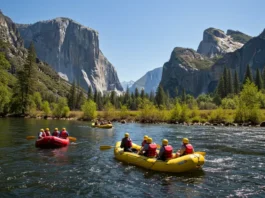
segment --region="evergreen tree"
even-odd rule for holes
[[[253,83],[253,78],[250,66],[248,63],[247,67],[244,80],[243,83],[244,84],[245,84],[247,79],[249,79],[251,83],[252,81]]]
[[[234,92],[233,80],[232,79],[231,71],[232,70],[228,69],[228,94],[233,94]]]
[[[262,76],[263,84],[263,88],[265,88],[265,68],[264,66]]]
[[[98,94],[97,89],[95,89],[94,94],[94,101],[97,105],[98,108],[97,100]]]
[[[138,98],[139,96],[139,91],[137,87],[135,89],[135,98]]]
[[[144,89],[141,89],[141,90],[140,96],[143,100],[145,96],[145,92]]]
[[[258,70],[260,69],[257,69],[256,74],[256,78],[255,83],[258,88],[258,90],[264,89],[263,88],[263,82],[260,71]]]
[[[165,93],[162,86],[160,84],[157,89],[156,95],[155,98],[156,104],[159,106],[157,107],[161,107],[165,105]]]
[[[87,100],[93,100],[93,96],[92,87],[90,86],[89,85],[88,90]]]
[[[154,103],[155,101],[155,95],[153,89],[150,93],[149,100]]]
[[[226,97],[225,96],[225,91],[224,78],[222,75],[221,78],[219,80],[217,88],[217,94],[222,98]]]
[[[182,92],[182,96],[181,101],[184,103],[186,103],[186,92],[184,88],[183,88]]]
[[[69,92],[68,99],[68,105],[71,110],[75,110],[76,109],[77,95],[77,90],[75,81],[74,81]]]
[[[228,95],[229,91],[229,81],[228,70],[225,66],[223,73],[224,87],[224,97]]]
[[[116,108],[117,108],[117,103],[116,92],[115,91],[111,91],[110,100],[111,104]]]
[[[130,95],[129,88],[128,85],[124,96],[124,104],[128,104],[130,99]]]
[[[85,97],[83,92],[80,87],[79,92],[77,96],[76,107],[76,109],[80,110],[82,105],[83,105],[85,101]]]
[[[33,93],[36,86],[37,79],[36,76],[37,71],[36,64],[36,54],[34,46],[32,42],[31,43],[28,50],[28,56],[26,62],[22,71],[18,72],[18,81],[20,88],[21,101],[20,101],[22,104],[22,113],[24,114],[28,106],[29,102],[29,95]]]
[[[239,94],[240,90],[240,84],[237,72],[235,69],[234,80],[234,92],[235,94]]]
[[[103,110],[104,106],[102,93],[101,92],[97,92],[97,97],[96,98],[97,102],[96,102],[98,109],[99,110],[101,110],[99,111]]]

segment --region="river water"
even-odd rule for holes
[[[164,124],[160,125],[136,124],[124,124],[114,123],[114,129],[99,129],[90,127],[88,122],[10,118],[11,119],[0,119],[0,197],[111,197],[233,197],[265,197],[265,132],[264,128],[196,126],[185,126]],[[143,135],[147,134],[160,144],[163,138],[167,138],[176,151],[180,147],[182,137],[188,137],[197,151],[206,151],[206,161],[203,169],[194,172],[178,174],[155,172],[122,163],[114,159],[112,149],[102,151],[98,150],[100,145],[113,145],[122,138],[125,132],[129,132],[133,142],[140,144]],[[26,140],[26,136],[36,135],[40,128],[50,127],[50,129],[66,127],[72,136],[78,140],[67,147],[59,149],[37,149],[34,144],[36,140]]]

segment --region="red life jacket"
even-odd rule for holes
[[[58,137],[59,135],[59,131],[54,131],[52,135]]]
[[[185,155],[190,154],[194,153],[193,152],[193,146],[190,144],[185,144],[186,150],[185,151]]]
[[[173,157],[172,156],[173,149],[171,145],[166,145],[168,146],[164,146],[164,150],[165,149],[163,154],[165,158],[165,159],[169,159]]]
[[[48,136],[50,136],[50,132],[49,131],[45,131],[45,135]]]
[[[127,138],[126,145],[127,148],[131,148],[132,146],[132,140],[129,138]]]
[[[153,143],[152,143],[148,145],[150,146],[149,147],[147,151],[145,152],[147,152],[146,156],[149,157],[155,157],[156,155],[156,153],[157,145]]]
[[[143,140],[141,146],[142,144],[142,148],[147,142],[146,140]]]
[[[42,137],[46,137],[46,136],[45,132],[40,132],[42,133],[41,136]]]
[[[66,139],[68,136],[67,132],[64,130],[62,132],[61,130],[60,137]]]

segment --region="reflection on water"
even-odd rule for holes
[[[45,120],[17,119],[0,119],[0,197],[122,197],[252,197],[265,197],[264,173],[265,155],[264,132],[263,128],[231,127],[222,127],[184,126],[162,124],[164,125],[123,124],[115,123],[112,129],[91,128],[90,123],[73,121]],[[140,144],[145,133],[152,137],[154,141],[161,144],[162,138],[167,138],[176,151],[180,146],[182,137],[189,137],[197,151],[207,151],[206,162],[202,170],[184,173],[166,173],[156,172],[123,163],[113,159],[113,149],[103,151],[99,150],[99,145],[113,145],[123,137],[125,132],[128,132],[135,143]],[[35,148],[35,140],[26,140],[26,136],[36,135],[40,128],[66,127],[72,137],[76,137],[77,141],[72,143],[67,147],[56,149],[41,149]]]

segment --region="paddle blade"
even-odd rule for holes
[[[206,152],[195,152],[195,154],[199,154],[205,156],[206,154]]]
[[[74,137],[68,136],[70,137],[68,137],[70,141],[74,141],[74,143],[77,139]]]
[[[100,145],[100,150],[110,149],[114,147],[115,146],[103,145],[101,147]]]
[[[27,136],[26,139],[29,140],[36,139],[36,136]]]

